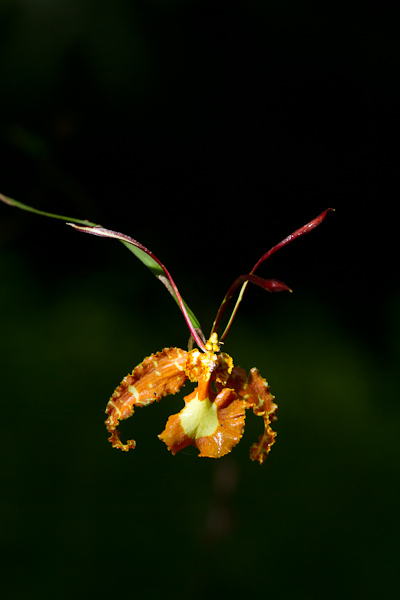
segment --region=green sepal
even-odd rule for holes
[[[179,299],[167,276],[168,272],[149,254],[147,249],[143,250],[136,245],[132,245],[132,239],[127,236],[123,236],[123,234],[119,234],[119,240],[164,284],[180,308],[181,308]],[[68,223],[81,225],[85,227],[99,227],[98,225],[87,220],[78,219],[44,211],[36,209],[4,195],[0,193],[0,200],[11,206],[46,217],[62,220]],[[201,330],[201,325],[196,317],[185,301],[181,297],[181,301],[187,312],[187,314],[194,329]],[[125,241],[122,237],[125,237],[131,241]]]

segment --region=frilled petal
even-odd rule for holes
[[[234,367],[232,359],[229,355],[219,352],[217,336],[213,333],[206,345],[206,352],[202,353],[197,350],[186,352],[178,348],[168,348],[147,358],[126,377],[115,391],[108,404],[106,411],[109,415],[106,421],[107,428],[111,435],[109,440],[114,447],[127,451],[136,445],[135,440],[128,440],[126,444],[121,443],[117,427],[120,420],[128,418],[133,414],[135,406],[143,407],[156,401],[169,394],[175,394],[187,380],[198,383],[197,389],[185,397],[185,407],[177,414],[169,417],[165,430],[159,435],[173,455],[190,444],[198,448],[200,457],[220,457],[228,454],[243,436],[246,409],[251,408],[256,415],[263,417],[265,426],[264,432],[250,450],[251,459],[263,463],[274,441],[275,435],[270,426],[271,421],[275,420],[277,407],[274,403],[267,382],[260,375],[257,369],[252,369],[248,377],[242,368]]]
[[[166,444],[173,454],[190,445],[197,447],[200,451],[199,457],[212,457],[217,458],[229,453],[240,440],[243,434],[245,417],[245,412],[243,403],[232,389],[225,388],[212,399],[201,394],[201,385],[193,392],[185,398],[185,407],[181,412],[169,418],[165,430],[159,436]]]
[[[277,419],[277,405],[273,402],[274,396],[270,393],[268,384],[264,378],[262,378],[257,369],[253,368],[250,372],[246,383],[240,387],[239,394],[243,399],[245,403],[245,408],[252,408],[254,413],[264,419],[264,432],[259,438],[258,442],[254,443],[250,450],[250,458],[257,461],[261,464],[264,462],[275,440],[276,434],[270,426],[271,422]],[[239,374],[238,379],[241,379],[242,373],[240,368],[238,368]]]
[[[109,440],[114,447],[126,451],[136,446],[135,440],[129,440],[124,445],[120,440],[119,433],[116,429],[120,420],[126,419],[132,416],[135,407],[143,407],[160,400],[164,396],[178,392],[187,379],[185,368],[188,353],[178,348],[166,348],[161,351],[148,357],[133,370],[132,374],[125,377],[112,396],[107,405],[106,412],[109,416],[105,423],[110,434]]]

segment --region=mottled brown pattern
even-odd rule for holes
[[[178,348],[166,348],[161,351],[148,357],[133,370],[132,374],[126,376],[114,392],[107,405],[106,412],[109,416],[105,423],[111,435],[109,440],[114,447],[126,451],[136,446],[135,440],[128,440],[125,445],[120,441],[119,434],[116,428],[121,420],[129,418],[133,413],[135,407],[145,406],[159,400],[166,395],[175,394],[185,383],[187,376],[184,370],[188,353]],[[130,386],[134,386],[136,394],[129,390]]]
[[[269,387],[265,379],[261,377],[257,368],[252,368],[249,374],[248,381],[246,388],[246,408],[252,408],[254,413],[258,416],[262,416],[264,420],[265,429],[263,434],[259,438],[258,442],[254,443],[250,450],[250,458],[257,461],[261,464],[264,462],[275,440],[276,434],[270,427],[270,423],[277,419],[277,405],[273,402],[274,398],[270,392]]]
[[[133,439],[122,444],[117,429],[120,420],[129,418],[134,413],[134,408],[146,406],[169,394],[175,394],[184,384],[187,379],[198,383],[196,389],[184,398],[186,408],[169,418],[165,430],[159,435],[173,455],[189,445],[198,447],[200,457],[212,457],[217,458],[229,453],[240,440],[243,434],[245,421],[245,410],[251,408],[256,415],[264,418],[265,430],[250,451],[250,458],[262,464],[274,442],[275,435],[270,426],[271,421],[275,420],[277,407],[274,403],[267,382],[260,375],[257,369],[252,369],[247,378],[245,370],[240,367],[234,367],[230,355],[218,352],[217,339],[215,335],[213,340],[208,342],[204,353],[197,350],[186,352],[178,348],[167,348],[147,358],[133,370],[132,374],[126,376],[115,391],[108,404],[106,425],[110,435],[109,440],[115,448],[127,451],[137,445]],[[194,401],[193,405],[187,410],[189,404]]]

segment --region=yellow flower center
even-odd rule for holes
[[[183,431],[189,438],[196,439],[213,435],[219,424],[217,416],[217,406],[207,398],[200,400],[197,395],[185,406],[180,415],[180,420]]]

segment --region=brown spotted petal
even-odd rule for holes
[[[113,447],[126,451],[136,446],[135,440],[129,440],[124,445],[120,440],[119,433],[116,429],[120,420],[126,419],[132,416],[135,407],[143,407],[160,400],[164,396],[178,392],[187,379],[185,368],[188,353],[178,348],[166,348],[161,351],[148,357],[133,370],[132,374],[125,377],[112,396],[107,405],[106,412],[109,416],[105,423],[110,434],[109,440]]]
[[[274,398],[270,392],[269,387],[265,379],[261,377],[257,368],[252,368],[249,374],[247,382],[240,394],[243,398],[245,402],[245,408],[252,408],[254,413],[264,419],[264,432],[259,438],[258,442],[253,444],[250,450],[250,458],[257,461],[261,464],[264,462],[275,440],[276,434],[270,427],[270,423],[276,419],[277,405],[273,402]]]

